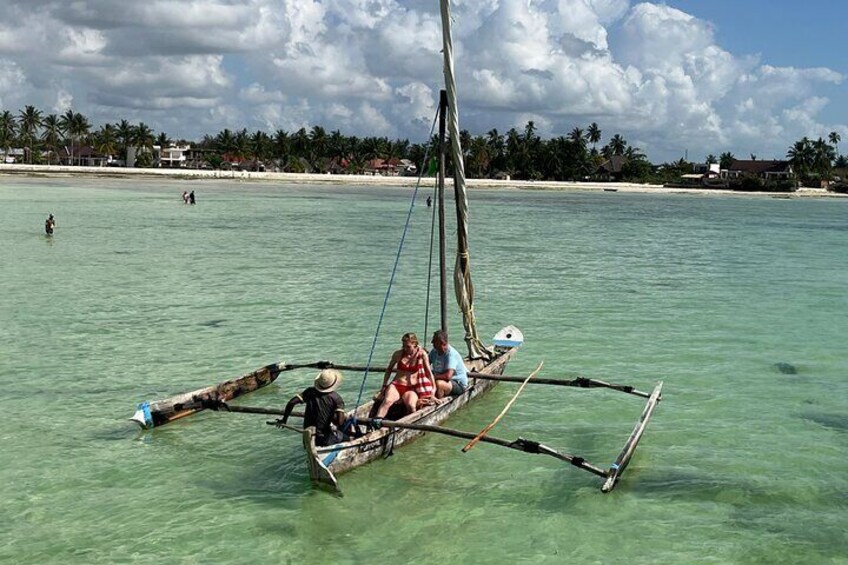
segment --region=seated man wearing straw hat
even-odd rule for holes
[[[303,423],[304,429],[313,425],[316,429],[316,445],[322,446],[335,444],[346,440],[345,436],[341,431],[346,417],[343,400],[335,390],[340,386],[343,376],[337,369],[323,369],[316,378],[313,385],[291,399],[285,407],[282,423],[286,423],[294,407],[302,403],[306,404]]]

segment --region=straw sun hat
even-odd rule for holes
[[[341,372],[335,369],[325,369],[320,372],[314,381],[314,386],[319,392],[328,393],[336,390],[340,385],[343,379]]]

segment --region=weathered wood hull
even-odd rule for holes
[[[201,399],[228,401],[268,385],[274,381],[282,371],[289,367],[284,363],[277,363],[268,365],[240,377],[223,382],[219,384],[176,395],[162,400],[139,403],[138,409],[131,419],[144,428],[153,428],[196,413],[204,409]]]
[[[354,440],[333,445],[320,447],[315,445],[315,428],[307,428],[302,435],[310,478],[317,485],[340,493],[336,476],[368,463],[412,441],[425,433],[419,430],[380,428]],[[420,410],[401,419],[397,422],[427,425],[438,425],[459,409],[496,385],[496,381],[470,378],[468,390],[460,396],[443,400],[440,404]],[[477,361],[466,361],[466,366],[472,371],[496,375],[501,375],[516,349],[511,348],[499,353],[495,359],[489,362]],[[373,404],[372,400],[356,409],[357,418],[367,418]],[[348,416],[354,416],[352,411]]]

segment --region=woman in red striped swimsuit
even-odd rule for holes
[[[426,350],[420,346],[417,336],[413,333],[407,333],[402,338],[402,348],[394,352],[385,373],[382,387],[375,400],[383,399],[375,417],[384,418],[391,407],[398,401],[402,401],[408,414],[416,411],[420,399],[432,396],[434,378]],[[390,375],[396,371],[394,379],[389,383]]]

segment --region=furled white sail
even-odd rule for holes
[[[462,313],[465,330],[465,338],[471,358],[490,357],[490,353],[481,342],[477,334],[475,316],[473,308],[473,298],[474,290],[470,273],[470,259],[468,251],[468,211],[463,154],[461,149],[456,87],[454,72],[450,0],[440,0],[443,37],[444,72],[448,106],[447,131],[451,146],[451,153],[454,169],[454,182],[457,216],[457,254],[454,275],[455,294]]]

